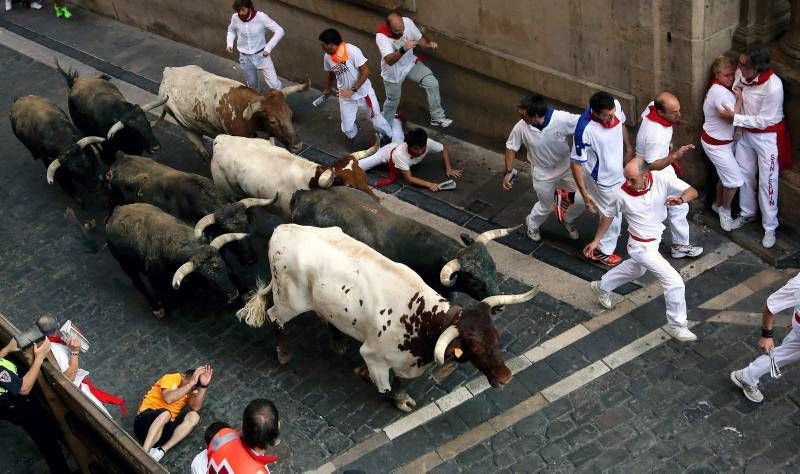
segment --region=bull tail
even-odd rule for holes
[[[258,289],[253,297],[249,299],[243,308],[237,311],[236,315],[240,321],[244,321],[248,325],[252,327],[259,327],[263,326],[267,318],[267,300],[268,296],[271,292],[273,282],[272,279],[266,287],[263,286],[263,282],[259,281],[257,285]]]
[[[75,80],[79,77],[79,73],[75,70],[71,69],[69,71],[65,71],[60,65],[57,59],[55,59],[55,63],[58,70],[64,78],[68,85],[70,89],[74,86]]]

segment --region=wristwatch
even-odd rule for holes
[[[358,88],[354,86],[354,87],[351,88],[351,91],[355,93],[356,92],[358,91]]]

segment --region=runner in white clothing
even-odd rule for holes
[[[506,143],[505,160],[505,173],[502,185],[506,191],[512,188],[511,178],[514,158],[523,144],[526,148],[528,160],[531,164],[533,188],[538,198],[526,219],[528,237],[535,241],[541,241],[540,228],[556,205],[557,211],[562,209],[554,200],[556,196],[563,199],[573,201],[560,221],[572,240],[580,238],[577,230],[572,224],[585,208],[582,197],[576,193],[577,187],[570,171],[570,149],[566,138],[573,133],[580,115],[552,109],[541,95],[533,94],[523,98],[518,105],[519,120],[513,128]]]
[[[657,174],[666,174],[671,178],[677,176],[676,170],[680,170],[676,161],[687,152],[696,148],[691,144],[682,146],[677,151],[671,152],[672,144],[673,124],[680,119],[680,103],[674,95],[668,92],[662,92],[645,109],[641,115],[642,122],[637,135],[636,148],[636,155],[643,159],[647,163],[650,170]],[[703,248],[691,244],[689,238],[689,225],[687,219],[689,208],[688,204],[667,207],[672,240],[671,253],[672,258],[696,257],[703,253]]]
[[[351,145],[358,132],[356,118],[359,107],[365,108],[369,115],[370,120],[377,132],[391,138],[393,134],[392,128],[382,115],[378,101],[369,79],[370,71],[366,64],[367,60],[360,49],[354,45],[343,41],[339,32],[334,29],[327,29],[319,35],[321,46],[325,53],[323,60],[324,70],[328,72],[326,88],[322,93],[326,96],[333,94],[334,82],[338,89],[339,102],[341,121],[341,129]]]
[[[731,205],[736,193],[744,182],[743,174],[734,156],[734,133],[735,127],[730,122],[720,118],[718,113],[726,108],[736,108],[737,101],[736,94],[732,91],[735,75],[735,62],[732,58],[723,55],[718,57],[712,64],[712,82],[707,92],[703,105],[704,121],[701,131],[701,144],[705,153],[716,169],[719,180],[716,187],[716,194],[712,209],[719,214],[720,227],[727,232],[742,226],[742,221],[738,216],[735,220],[731,214]]]
[[[750,400],[757,403],[763,402],[764,398],[758,387],[759,381],[765,374],[769,373],[775,378],[779,378],[781,368],[800,360],[800,273],[787,282],[784,286],[769,296],[763,309],[762,320],[761,337],[758,344],[764,354],[754,360],[745,368],[731,372],[730,377],[732,382],[742,389],[745,396]],[[774,341],[774,315],[788,308],[793,308],[793,312],[790,330],[780,345],[776,347]]]
[[[284,29],[263,12],[256,10],[251,0],[234,0],[233,5],[234,12],[229,25],[226,40],[226,49],[227,53],[233,53],[234,39],[239,53],[239,61],[247,86],[256,90],[260,90],[259,81],[257,71],[261,71],[267,85],[274,89],[281,89],[281,84],[270,55],[284,35]],[[265,39],[267,29],[273,33],[268,43]]]
[[[602,306],[608,309],[613,308],[610,292],[622,285],[641,277],[648,271],[652,272],[663,286],[666,305],[667,325],[664,329],[674,338],[682,342],[696,341],[697,337],[687,328],[687,314],[684,283],[680,275],[659,252],[659,246],[664,227],[663,222],[667,217],[668,207],[684,204],[696,198],[698,194],[696,190],[672,174],[650,172],[648,166],[640,157],[635,157],[624,167],[625,184],[614,188],[618,198],[616,204],[628,222],[629,241],[627,246],[629,258],[605,274],[600,281],[594,281],[589,284]],[[584,254],[592,254],[600,242],[600,237],[611,225],[613,217],[602,216],[598,230],[598,236],[584,248]]]
[[[743,129],[741,138],[736,144],[736,159],[744,175],[744,183],[740,190],[741,220],[746,223],[753,220],[760,206],[764,235],[761,243],[766,249],[775,245],[775,231],[778,226],[778,202],[779,170],[791,167],[792,163],[790,139],[783,112],[783,85],[772,69],[769,51],[765,46],[757,45],[750,47],[746,53],[740,57],[740,76],[733,88],[742,88],[741,113],[726,107],[719,113],[720,117]],[[756,193],[756,182],[758,182],[758,193]]]

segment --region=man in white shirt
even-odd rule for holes
[[[376,131],[387,137],[392,137],[393,131],[387,120],[383,116],[373,88],[369,79],[370,71],[367,65],[367,60],[360,49],[354,45],[343,41],[339,32],[334,29],[327,29],[318,36],[322,49],[325,53],[323,60],[324,70],[328,72],[327,83],[322,95],[329,96],[333,93],[334,82],[338,89],[338,93],[341,121],[341,129],[351,145],[358,132],[356,120],[359,107],[365,108]]]
[[[681,342],[692,342],[698,339],[687,327],[687,314],[684,283],[680,275],[659,252],[659,246],[664,227],[663,222],[667,217],[667,207],[688,203],[699,195],[696,190],[675,176],[664,173],[651,172],[646,163],[639,157],[634,157],[624,168],[625,184],[614,188],[618,198],[616,204],[628,222],[629,239],[627,248],[630,258],[605,274],[600,281],[594,281],[589,285],[603,307],[610,309],[614,306],[610,294],[615,288],[641,277],[648,271],[652,272],[663,286],[666,305],[667,325],[665,329],[672,337]],[[613,218],[602,216],[597,237],[584,248],[584,254],[591,254],[600,242],[600,237],[611,225]]]
[[[278,77],[271,56],[272,51],[284,35],[284,29],[262,11],[256,11],[251,0],[234,0],[233,5],[234,13],[231,18],[226,37],[226,51],[233,54],[234,39],[239,53],[239,61],[247,86],[256,90],[260,90],[257,70],[261,71],[266,83],[272,89],[281,89],[281,82]],[[270,40],[266,43],[265,34],[267,30],[273,32]]]
[[[732,91],[735,75],[736,63],[732,58],[722,55],[715,59],[711,67],[713,79],[705,97],[703,106],[704,122],[701,131],[701,144],[706,155],[715,167],[719,178],[716,189],[716,194],[712,209],[719,214],[720,227],[727,232],[742,226],[742,221],[738,216],[735,220],[731,214],[731,205],[736,193],[745,181],[734,154],[734,133],[735,127],[729,122],[719,117],[719,112],[726,107],[735,109],[737,102],[736,94]]]
[[[549,107],[544,98],[536,93],[523,98],[518,105],[519,120],[514,126],[506,143],[505,160],[505,173],[502,186],[506,190],[513,188],[510,179],[513,169],[513,161],[522,144],[526,147],[528,160],[531,164],[533,188],[538,198],[526,219],[528,237],[534,241],[541,241],[540,228],[554,208],[554,197],[557,189],[565,189],[574,193],[578,190],[570,171],[570,149],[566,138],[573,133],[580,116]],[[574,201],[561,222],[572,240],[577,240],[580,236],[572,223],[584,211],[584,204],[580,195],[576,195]]]
[[[428,137],[427,132],[419,127],[408,131],[405,135],[405,141],[401,143],[390,143],[382,147],[375,153],[358,161],[359,167],[365,171],[384,163],[389,165],[390,173],[389,177],[379,181],[376,187],[381,187],[393,183],[401,176],[410,184],[426,188],[434,192],[439,191],[439,185],[435,183],[413,176],[410,170],[411,166],[415,165],[422,161],[429,152],[441,153],[447,177],[460,178],[463,170],[453,168],[451,164],[448,147]]]
[[[800,273],[787,282],[784,286],[769,296],[763,309],[762,320],[761,337],[758,344],[764,353],[753,361],[746,367],[732,372],[729,376],[735,385],[742,389],[746,398],[753,402],[760,403],[765,399],[758,386],[760,378],[769,372],[773,378],[780,378],[780,368],[800,360]],[[776,314],[788,308],[793,308],[793,312],[790,330],[780,345],[776,347],[774,341],[774,318]]]
[[[624,124],[626,117],[619,102],[606,92],[599,91],[590,98],[589,106],[579,118],[574,133],[570,167],[577,186],[588,210],[592,213],[600,212],[601,218],[611,218],[609,230],[601,233],[599,226],[596,233],[599,245],[586,257],[612,267],[623,261],[620,256],[614,253],[621,228],[621,219],[616,201],[616,189],[623,181],[623,162],[627,162],[633,154],[628,131]]]
[[[673,125],[680,117],[680,104],[676,96],[668,92],[662,92],[645,109],[641,115],[642,122],[637,135],[636,148],[636,155],[644,159],[652,172],[659,174],[666,174],[671,178],[677,176],[676,172],[679,168],[676,160],[683,156],[686,152],[696,148],[691,144],[682,146],[672,153],[671,148]],[[687,219],[689,208],[688,204],[681,204],[667,208],[672,240],[671,253],[672,258],[696,257],[703,253],[703,248],[691,244],[689,238],[689,225]]]
[[[754,220],[756,213],[760,207],[764,232],[762,244],[766,249],[775,245],[775,231],[778,226],[778,200],[779,170],[792,166],[791,145],[783,112],[783,87],[780,78],[774,74],[768,49],[764,46],[756,45],[748,49],[739,65],[741,75],[733,87],[741,89],[742,104],[740,113],[725,106],[719,116],[742,129],[742,138],[737,141],[735,157],[744,175],[744,183],[740,189],[741,218],[744,223]],[[756,175],[758,182],[758,192],[756,195]]]
[[[376,42],[382,58],[381,63],[381,75],[383,79],[386,93],[386,100],[384,104],[384,117],[390,122],[394,117],[400,102],[403,81],[408,78],[426,91],[428,105],[432,126],[448,127],[452,123],[452,119],[447,118],[442,107],[438,81],[431,70],[423,64],[422,58],[414,54],[414,48],[418,46],[431,49],[436,49],[438,45],[424,37],[418,28],[412,20],[394,11],[387,16],[385,21],[378,28],[376,34]]]

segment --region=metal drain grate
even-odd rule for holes
[[[473,213],[478,214],[491,207],[491,204],[481,200],[476,200],[464,208],[468,211]]]

